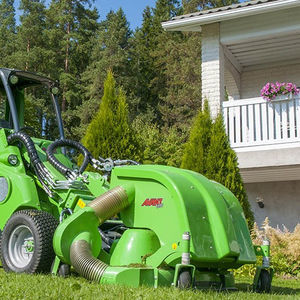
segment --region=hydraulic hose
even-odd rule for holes
[[[53,195],[48,187],[44,182],[44,180],[49,180],[51,175],[50,175],[48,171],[39,157],[33,141],[29,135],[21,131],[10,134],[7,138],[7,141],[9,145],[11,145],[17,142],[21,142],[25,147],[29,156],[31,164],[34,170],[36,175],[40,182],[43,186],[46,192],[50,195]]]
[[[72,170],[63,165],[54,155],[54,152],[56,148],[61,147],[65,147],[67,146],[78,150],[84,156],[84,160],[82,164],[79,169],[80,174],[85,170],[89,163],[91,158],[91,154],[90,153],[84,146],[79,143],[78,142],[66,139],[61,139],[63,140],[58,140],[54,142],[47,148],[46,152],[47,158],[51,165],[61,173],[66,176],[68,173],[72,173]]]
[[[70,257],[71,263],[74,268],[79,274],[87,279],[99,282],[105,271],[108,265],[98,259],[93,257],[90,244],[85,240],[77,240],[72,243],[70,250]],[[124,209],[129,205],[128,195],[125,189],[119,186],[112,189],[108,191],[91,202],[88,206],[92,208],[99,221],[100,226],[104,221],[113,216]]]
[[[19,131],[20,132],[13,133],[8,136],[7,139],[8,144],[12,145],[13,144],[17,142],[21,142],[25,147],[27,151],[32,165],[35,167],[37,164],[42,163],[39,157],[35,147],[34,143],[30,137],[30,136],[23,132]]]

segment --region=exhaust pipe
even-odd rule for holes
[[[92,253],[90,244],[85,240],[77,240],[72,243],[70,250],[70,257],[71,263],[74,268],[80,275],[89,280],[100,282],[101,278],[103,275],[108,265],[93,256]],[[127,207],[129,204],[128,196],[126,190],[122,187],[118,186],[108,191],[91,202],[88,206],[92,208],[95,214],[99,220],[99,225],[109,218],[115,215]]]

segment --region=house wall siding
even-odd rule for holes
[[[300,64],[296,64],[294,65],[278,66],[259,70],[247,71],[242,72],[241,77],[241,98],[244,99],[255,97],[259,97],[261,88],[268,82],[277,82],[275,81],[284,82],[292,82],[299,86],[300,86]]]
[[[260,227],[267,216],[272,227],[278,227],[283,228],[283,225],[292,231],[299,222],[300,224],[300,203],[299,199],[300,191],[300,181],[285,181],[281,182],[250,183],[245,185],[252,210],[254,213],[255,220]],[[262,199],[265,208],[259,208],[257,201],[258,198]]]

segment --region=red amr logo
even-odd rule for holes
[[[143,202],[142,206],[154,206],[158,208],[163,206],[163,198],[148,198]]]

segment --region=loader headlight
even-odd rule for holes
[[[8,156],[8,161],[12,166],[16,166],[19,162],[18,157],[16,155],[12,154]]]
[[[18,78],[17,76],[13,75],[12,76],[11,75],[9,79],[11,83],[12,84],[17,84],[19,79]]]
[[[60,92],[59,91],[58,87],[53,87],[51,90],[52,94],[56,95]]]

